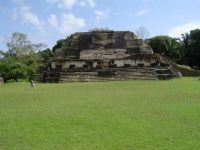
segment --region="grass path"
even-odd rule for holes
[[[79,83],[57,84],[36,84],[36,89],[31,89],[29,83],[23,82],[0,85],[0,150],[81,150],[200,150],[200,81],[196,78],[184,78],[167,81],[137,81],[117,82]]]

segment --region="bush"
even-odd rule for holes
[[[18,81],[18,79],[26,78],[28,74],[28,66],[24,64],[17,61],[9,60],[2,60],[4,61],[0,61],[0,77],[2,77],[4,81],[5,82],[6,82],[11,79],[15,79],[13,80]]]

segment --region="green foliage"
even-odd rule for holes
[[[1,60],[0,61],[0,77],[4,78],[5,83],[7,80],[14,79],[17,81],[18,79],[22,79],[26,78],[27,79],[31,77],[31,76],[37,72],[38,67],[42,65],[42,63],[41,59],[37,53],[33,53],[25,56],[17,57],[11,58],[13,57],[5,57]]]
[[[164,54],[174,60],[177,61],[182,64],[188,65],[196,69],[200,69],[200,29],[195,29],[197,30],[193,30],[189,33],[182,34],[182,40],[174,38],[172,38],[168,36],[157,36],[152,38],[148,40],[149,45],[153,48],[154,52],[161,53],[159,54]]]
[[[188,52],[189,54],[190,44],[190,34],[189,33],[185,33],[181,35],[182,37],[182,39],[184,46],[186,54],[186,56]]]
[[[195,29],[197,30],[193,30],[189,33],[182,34],[182,39],[184,44],[184,48],[185,56],[182,58],[181,63],[184,64],[192,66],[194,68],[200,69],[200,29]]]
[[[6,61],[0,61],[0,77],[4,78],[4,80],[5,82],[7,77],[8,79],[9,75],[8,73],[10,69],[9,63]]]
[[[39,51],[38,54],[44,63],[46,63],[49,59],[49,58],[53,57],[53,53],[52,53],[51,49],[48,48],[42,51]]]
[[[62,40],[58,40],[56,44],[53,48],[53,50],[52,48],[53,52],[57,49],[62,47],[63,42],[64,44],[65,39],[60,39]]]
[[[200,144],[199,140],[200,136],[200,81],[196,78],[183,78],[181,79],[166,81],[136,81],[104,82],[82,83],[54,84],[36,84],[36,89],[31,89],[29,83],[16,83],[1,85],[0,90],[0,149],[3,150],[64,150],[155,150],[199,150]]]
[[[190,32],[190,36],[189,40],[190,44],[189,46],[189,50],[190,64],[194,66],[199,66],[200,68],[200,29],[196,29],[198,30],[194,30]]]
[[[38,67],[42,65],[42,61],[39,55],[37,54],[39,53],[33,53],[33,54],[26,56],[22,57],[19,59],[17,60],[19,61],[26,65],[28,69],[27,71],[28,73],[28,78],[37,72]]]
[[[163,54],[172,58],[177,61],[181,59],[184,55],[183,47],[183,43],[178,39],[172,38],[168,36],[157,36],[152,38],[148,40],[149,44],[152,48],[153,48],[154,52],[158,53]]]
[[[7,82],[7,80],[12,79],[14,79],[16,81],[19,79],[25,78],[27,76],[28,72],[28,67],[23,63],[16,61],[14,61],[10,59],[6,60],[0,61],[0,78],[1,76],[4,80],[4,82]]]
[[[5,55],[4,51],[2,50],[0,50],[0,59],[4,57]]]
[[[47,49],[43,51],[42,50],[46,45],[42,43],[34,44],[29,41],[27,36],[26,34],[15,32],[17,33],[13,33],[11,37],[7,42],[8,51],[0,51],[0,59],[1,57],[0,64],[0,76],[4,78],[5,82],[6,81],[10,79],[15,79],[17,82],[17,80],[23,78],[29,78],[38,71],[39,66],[44,66],[46,61],[48,60],[51,55],[52,57],[52,53],[50,49]]]

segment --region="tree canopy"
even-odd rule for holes
[[[26,34],[22,33],[14,32],[11,36],[7,41],[6,43],[8,50],[6,51],[0,51],[0,77],[3,77],[5,82],[10,79],[13,79],[17,81],[18,79],[27,78],[31,77],[31,76],[37,72],[38,68],[39,67],[45,65],[45,64],[52,55],[52,53],[50,49],[45,49],[43,52],[43,50],[46,46],[46,45],[42,43],[38,43],[36,44],[31,42]]]
[[[182,34],[180,39],[174,38],[167,36],[158,36],[148,39],[148,44],[153,48],[154,52],[162,54],[167,56],[173,59],[181,64],[188,65],[194,68],[200,68],[200,29],[198,29],[190,31],[190,33],[184,33]]]
[[[188,40],[189,45],[187,51],[188,54],[190,59],[189,60],[189,64],[192,65],[196,66],[200,66],[200,29],[195,29],[197,30],[194,30],[190,32],[189,41]]]
[[[155,37],[154,37],[150,39],[149,40],[149,45],[151,46],[155,53],[159,53],[167,56],[178,61],[182,58],[184,54],[183,49],[183,45],[182,41],[179,40],[181,39],[172,38],[168,36],[157,36]]]

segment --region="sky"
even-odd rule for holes
[[[200,28],[200,0],[0,0],[0,49],[6,50],[5,43],[9,38],[13,32],[19,32],[27,34],[30,40],[34,43],[46,43],[50,49],[55,45],[57,40],[65,38],[71,34],[77,32],[84,32],[94,28],[108,28],[112,30],[123,31],[134,31],[141,26],[144,26],[149,32],[151,37],[158,35],[168,35],[174,37],[179,37],[183,33],[191,31],[189,30]]]

